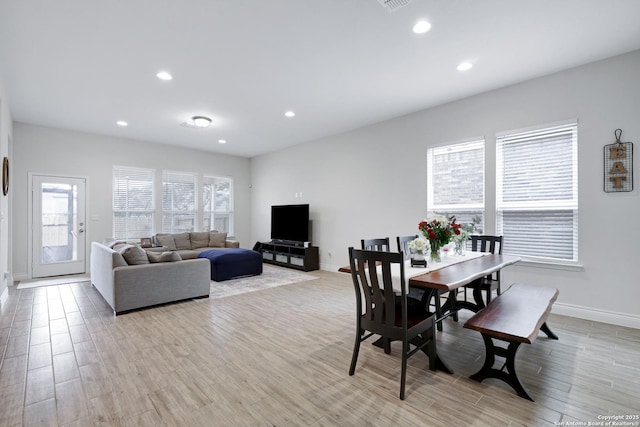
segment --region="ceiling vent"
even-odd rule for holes
[[[413,1],[414,0],[378,0],[379,3],[389,12],[393,12],[407,5]]]

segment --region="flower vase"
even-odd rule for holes
[[[464,256],[466,252],[466,241],[464,240],[456,240],[455,242],[455,246],[454,251],[455,255]]]
[[[435,240],[430,240],[430,247],[431,249],[430,254],[430,258],[432,262],[436,263],[441,262],[441,256],[440,252],[441,248],[438,242],[434,241]]]

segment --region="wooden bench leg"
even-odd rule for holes
[[[521,343],[516,341],[510,341],[507,348],[500,347],[495,345],[491,336],[482,334],[485,345],[485,359],[484,364],[480,370],[469,377],[481,383],[485,378],[494,378],[502,380],[511,386],[519,396],[528,400],[534,401],[527,392],[521,383],[517,375],[515,368],[515,359],[516,353]],[[493,368],[496,355],[506,359],[505,363],[501,369],[497,369]]]
[[[559,338],[551,331],[546,322],[545,322],[541,325],[540,330],[542,331],[546,334],[548,338],[558,340]]]

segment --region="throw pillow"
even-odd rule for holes
[[[191,249],[196,249],[208,247],[209,243],[209,232],[191,232],[190,235],[191,245]]]
[[[126,242],[122,241],[119,241],[115,239],[109,238],[108,238],[103,241],[103,245],[108,247],[112,249],[117,245],[119,244],[123,244]]]
[[[122,250],[132,246],[131,244],[128,244],[124,242],[117,242],[111,249],[122,254]]]
[[[128,245],[128,247],[120,249],[120,253],[129,265],[134,265],[149,264],[149,260],[146,252],[142,247],[132,245]]]
[[[191,243],[189,233],[181,233],[177,234],[173,235],[175,241],[175,245],[177,250],[190,250],[191,248]]]
[[[210,232],[209,239],[209,247],[225,247],[226,241],[227,233],[214,232]]]
[[[164,252],[146,252],[150,263],[170,262],[174,262],[179,261],[182,259],[177,252],[169,251]]]
[[[156,241],[158,245],[167,247],[170,250],[177,250],[174,238],[174,235],[170,234],[156,234]]]

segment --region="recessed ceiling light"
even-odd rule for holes
[[[413,32],[417,34],[422,34],[427,32],[431,29],[431,25],[428,21],[421,20],[416,23],[413,28]]]
[[[207,127],[211,124],[212,120],[210,118],[203,116],[193,116],[192,118],[192,122],[194,126],[202,128],[206,128]]]
[[[159,79],[163,80],[168,81],[173,79],[172,75],[169,72],[165,71],[161,71],[156,74],[156,75]]]
[[[226,144],[227,141],[223,139],[219,139],[218,142],[218,143],[222,144]]]
[[[116,122],[117,125],[123,127],[124,127],[128,126],[128,122],[121,120],[120,120]]]
[[[462,62],[457,66],[457,70],[460,71],[465,71],[470,70],[473,66],[473,64],[469,62]]]
[[[292,111],[286,111],[284,114],[285,116],[290,118],[295,116],[295,113]]]

